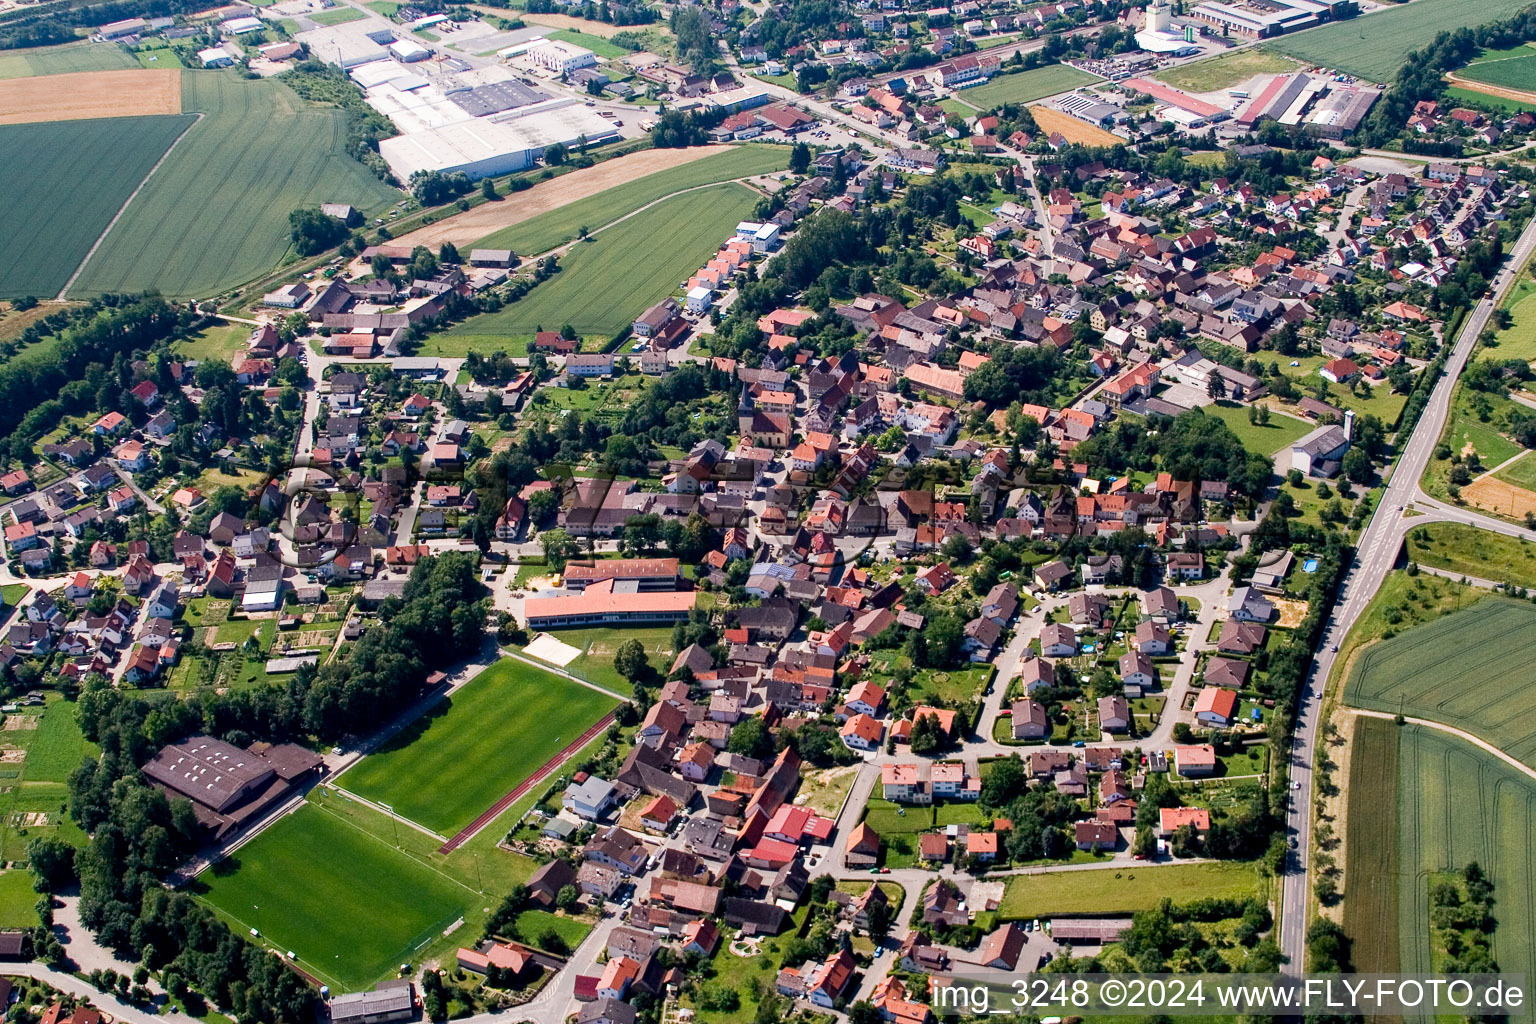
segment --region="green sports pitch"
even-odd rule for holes
[[[322,981],[352,992],[369,986],[447,930],[467,909],[486,898],[464,883],[392,847],[388,841],[315,804],[307,804],[265,830],[231,857],[202,874],[194,886],[204,900],[245,935],[252,928],[280,951],[294,951],[299,965]]]
[[[395,812],[447,836],[466,826],[615,707],[618,699],[519,660],[505,657],[451,696],[378,751],[365,757],[335,780],[337,785],[366,799],[392,807]]]

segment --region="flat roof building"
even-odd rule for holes
[[[583,136],[589,144],[599,144],[619,135],[610,121],[579,104],[571,103],[564,106],[544,109],[504,119],[505,114],[442,125],[380,141],[379,151],[399,180],[407,180],[418,171],[461,172],[474,179],[507,173],[532,166],[550,145],[574,146]]]
[[[610,624],[663,624],[685,619],[696,604],[697,592],[641,592],[634,583],[616,584],[610,579],[588,585],[580,594],[530,598],[523,604],[529,629],[543,629],[567,626]]]
[[[381,982],[373,991],[335,996],[330,1003],[331,1024],[380,1024],[411,1019],[416,1013],[412,983],[406,978]]]

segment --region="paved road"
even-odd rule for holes
[[[1293,799],[1287,813],[1287,831],[1298,844],[1282,877],[1279,923],[1281,951],[1289,958],[1289,970],[1299,972],[1305,967],[1305,932],[1311,913],[1309,886],[1310,840],[1312,821],[1313,761],[1320,722],[1321,697],[1335,663],[1335,650],[1361,615],[1398,559],[1404,536],[1412,527],[1437,520],[1461,521],[1515,535],[1535,535],[1425,498],[1418,486],[1447,419],[1454,385],[1497,302],[1498,296],[1481,300],[1465,322],[1442,375],[1397,464],[1341,584],[1334,610],[1326,625],[1312,671],[1302,688],[1292,748],[1292,775],[1306,799]],[[1494,284],[1500,297],[1536,249],[1536,223],[1534,219],[1518,238]],[[1405,518],[1400,509],[1411,503],[1428,514]]]

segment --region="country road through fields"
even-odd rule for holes
[[[1396,561],[1408,527],[1437,520],[1433,515],[1404,519],[1401,509],[1422,497],[1417,486],[1447,421],[1453,389],[1480,335],[1501,298],[1536,249],[1536,219],[1525,227],[1492,284],[1494,296],[1480,300],[1464,323],[1447,363],[1410,437],[1356,549],[1355,558],[1344,574],[1332,613],[1325,626],[1311,672],[1301,692],[1292,746],[1291,778],[1298,783],[1287,811],[1287,832],[1296,842],[1281,879],[1280,946],[1289,961],[1287,970],[1294,974],[1305,969],[1305,935],[1310,915],[1309,870],[1313,804],[1313,765],[1323,694],[1335,662],[1337,648],[1381,586]]]

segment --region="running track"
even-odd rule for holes
[[[535,785],[552,774],[564,763],[595,737],[605,731],[614,722],[614,713],[610,712],[511,791],[503,797],[442,846],[438,852],[444,854],[451,853],[470,839],[524,795]]]

